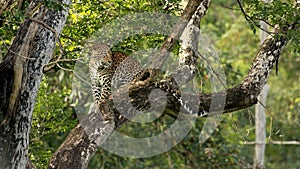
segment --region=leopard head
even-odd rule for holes
[[[101,43],[95,43],[97,44],[93,44],[91,54],[90,61],[89,65],[97,70],[107,68],[111,66],[112,64],[112,52],[110,51],[110,47],[108,45]]]

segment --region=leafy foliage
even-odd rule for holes
[[[280,1],[276,0],[269,3],[264,3],[263,1],[257,0],[244,0],[243,3],[245,7],[245,10],[251,19],[247,19],[254,33],[256,30],[255,26],[259,25],[258,21],[264,21],[274,28],[277,24],[280,27],[285,27],[286,32],[281,32],[287,34],[288,36],[292,41],[294,50],[298,51],[299,53],[299,45],[298,45],[300,41],[299,25],[300,25],[299,21],[300,17],[299,8],[299,3],[297,7],[294,0],[293,2],[292,0]],[[295,27],[294,29],[290,29],[288,30],[287,24],[288,24]]]
[[[71,91],[64,86],[60,89],[53,87],[47,78],[44,78],[41,84],[39,91],[36,105],[34,110],[33,117],[32,127],[30,137],[30,151],[29,155],[33,163],[39,168],[46,168],[49,161],[55,151],[63,141],[67,134],[77,123],[76,116],[71,106],[70,107],[71,102],[69,98]],[[61,72],[62,74],[65,72]]]

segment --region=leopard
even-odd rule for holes
[[[97,105],[105,104],[107,99],[111,94],[112,87],[116,89],[121,86],[129,83],[133,80],[142,75],[143,71],[142,65],[138,61],[122,52],[116,51],[112,52],[110,47],[106,44],[102,43],[98,43],[93,45],[93,46],[89,63],[89,68],[90,76],[92,83],[92,89],[94,101]],[[199,111],[195,111],[189,107],[187,103],[181,96],[178,90],[174,90],[174,87],[163,81],[159,81],[154,83],[154,87],[170,93],[180,104],[185,110],[189,114],[195,116],[207,116],[207,112]]]
[[[133,58],[122,52],[116,51],[111,51],[109,46],[102,43],[98,43],[93,46],[89,63],[89,69],[92,86],[94,101],[99,105],[105,101],[111,94],[112,87],[116,89],[125,84],[127,84],[130,82],[142,73],[142,65],[138,61]]]

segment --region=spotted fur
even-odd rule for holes
[[[92,88],[93,92],[94,100],[98,105],[105,101],[111,93],[111,86],[117,88],[122,85],[128,83],[136,77],[142,69],[138,61],[137,61],[132,58],[121,52],[111,52],[109,46],[100,43],[93,46],[92,55],[90,59],[89,66],[90,76],[92,83]]]
[[[131,82],[135,78],[140,75],[142,71],[142,67],[139,62],[132,58],[121,52],[111,52],[109,46],[102,44],[96,44],[93,48],[92,55],[90,59],[89,67],[90,75],[92,82],[92,86],[94,101],[99,105],[104,102],[110,96],[111,92],[111,87],[117,88],[125,84]],[[199,116],[203,116],[207,115],[207,112],[192,111],[189,106],[187,102],[183,100],[180,94],[175,90],[167,83],[163,81],[155,82],[155,87],[163,90],[167,92],[172,94],[189,114]]]

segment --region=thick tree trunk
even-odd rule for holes
[[[268,94],[270,87],[266,84],[263,89],[261,93],[258,98],[259,102],[256,106],[255,109],[255,143],[256,141],[255,149],[255,153],[253,169],[263,169],[264,167],[264,160],[265,150],[266,144],[265,146],[266,138],[266,124],[265,109],[264,105],[266,104],[267,93]]]
[[[80,121],[81,123],[76,126],[70,133],[62,145],[58,149],[53,157],[50,162],[48,169],[63,169],[67,168],[74,169],[84,169],[88,167],[88,163],[94,154],[98,149],[99,145],[103,144],[106,139],[115,128],[114,121],[108,123],[101,115],[100,111],[110,111],[109,108],[110,105],[103,105],[99,111],[98,105],[94,105],[91,109],[89,113],[89,117],[85,119]]]
[[[270,88],[267,83],[266,84],[258,98],[258,100],[260,103],[256,105],[255,110],[255,138],[256,142],[265,142],[266,140],[266,121],[265,110],[264,106],[266,102],[267,95]],[[255,153],[253,169],[263,169],[264,167],[264,157],[266,144],[256,144],[255,147]],[[263,44],[268,35],[264,30],[268,30],[268,26],[265,22],[261,21],[260,20],[260,25],[263,30],[260,30],[260,44]],[[269,2],[269,0],[264,0],[265,4]]]
[[[26,19],[20,27],[19,31],[15,38],[11,47],[4,60],[0,65],[0,101],[0,126],[0,169],[6,169],[25,168],[28,158],[28,153],[29,135],[31,124],[32,113],[36,99],[36,97],[42,76],[43,65],[48,63],[53,53],[57,39],[57,35],[61,32],[67,16],[68,10],[66,6],[62,7],[62,10],[52,9],[48,9],[41,6],[35,13],[34,18]],[[69,0],[63,0],[62,4],[70,5],[71,1]],[[31,7],[39,5],[37,4],[31,3]]]

